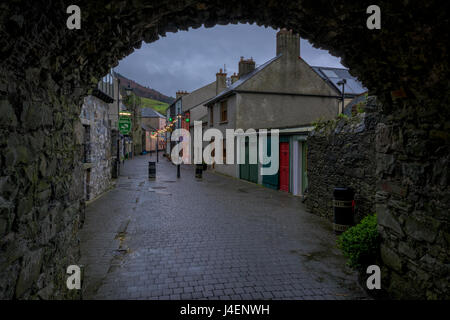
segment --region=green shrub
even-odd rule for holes
[[[379,237],[377,227],[377,221],[376,214],[365,217],[359,224],[350,228],[341,235],[339,237],[337,242],[338,246],[343,252],[344,256],[348,259],[347,264],[351,267],[357,269],[374,263],[377,257],[379,250]]]
[[[340,119],[348,119],[349,118],[346,114],[342,113],[338,114],[337,118]]]
[[[319,128],[324,125],[325,121],[326,122],[322,116],[318,118],[312,122],[312,126],[313,126],[315,130]]]

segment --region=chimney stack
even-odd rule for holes
[[[217,73],[216,74],[216,94],[218,94],[227,88],[226,82],[226,78],[227,74],[222,71],[224,70],[220,69],[221,70]]]
[[[243,59],[245,58],[241,56],[241,58],[239,62],[239,72],[238,77],[239,79],[246,74],[247,74],[255,70],[255,60],[254,62],[253,58],[247,59]]]
[[[235,83],[239,78],[237,74],[236,75],[235,71],[231,77],[231,84]]]
[[[293,34],[292,30],[288,30],[283,28],[276,34],[276,55],[283,54],[284,57],[291,58],[298,58],[300,55],[300,38],[299,34]]]
[[[180,91],[182,90],[176,92],[176,99],[177,99],[185,95],[190,94],[186,91]]]

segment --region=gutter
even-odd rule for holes
[[[235,90],[233,91],[237,93],[254,94],[260,94],[283,95],[296,96],[313,97],[328,98],[341,99],[341,96],[324,95],[314,94],[308,94],[289,92],[278,92],[262,91],[258,91],[240,90]]]
[[[240,90],[236,89],[238,90],[231,90],[222,96],[207,103],[205,103],[206,107],[229,96],[236,93],[251,94],[258,94],[279,95],[296,96],[309,97],[328,98],[337,99],[341,99],[341,96],[325,95],[312,94],[308,94],[289,92],[282,92],[260,91]]]

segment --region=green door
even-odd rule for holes
[[[262,180],[264,186],[277,190],[278,190],[279,186],[279,178],[278,171],[276,174],[272,175],[263,175]],[[271,156],[271,138],[267,136],[267,154]],[[263,167],[270,167],[270,163],[266,164],[264,164]]]
[[[240,178],[251,182],[257,183],[258,181],[258,164],[250,164],[249,157],[249,142],[247,137],[246,136],[245,147],[245,162],[244,164],[240,164]]]

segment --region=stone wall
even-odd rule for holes
[[[307,209],[313,213],[331,220],[333,219],[333,188],[342,186],[354,188],[356,208],[355,213],[355,223],[359,222],[364,216],[375,212],[376,174],[375,139],[375,130],[380,116],[374,109],[375,105],[366,107],[366,112],[347,118],[339,118],[318,125],[315,130],[311,132],[308,138],[307,168],[308,180]]]
[[[81,111],[80,117],[84,125],[89,125],[89,159],[87,159],[88,168],[90,176],[89,183],[89,195],[85,195],[85,199],[89,200],[93,199],[101,194],[111,187],[112,159],[112,147],[110,121],[108,113],[109,104],[94,96],[91,95],[84,98],[84,102]]]
[[[2,95],[0,99],[0,146],[1,152],[0,165],[0,299],[22,298],[26,299],[39,298],[77,297],[79,293],[75,291],[69,292],[65,287],[67,266],[79,262],[79,243],[77,232],[83,220],[82,183],[80,177],[84,174],[80,165],[82,155],[80,133],[82,128],[78,118],[79,110],[65,98],[56,96],[55,91],[42,89],[33,93],[33,99],[16,93],[8,98]],[[15,85],[16,90],[26,92],[25,84]],[[0,82],[0,92],[5,90],[5,82]]]
[[[403,98],[395,102],[396,111],[384,116],[376,129],[377,185],[376,199],[379,229],[382,240],[381,249],[381,257],[384,263],[382,270],[382,284],[395,298],[438,299],[450,299],[450,175],[450,141],[449,102],[437,97],[435,101],[426,103],[418,100],[415,105]]]

